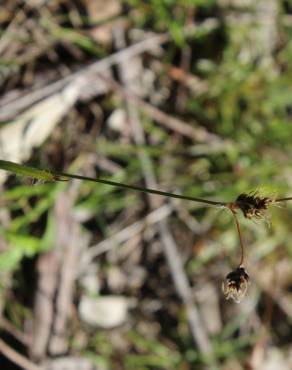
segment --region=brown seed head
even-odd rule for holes
[[[244,268],[244,267],[240,266],[235,270],[229,273],[226,277],[226,281],[223,282],[222,289],[226,299],[232,299],[236,302],[238,303],[241,301],[245,294],[250,283],[250,281],[249,277]]]
[[[247,194],[243,193],[238,196],[235,202],[235,204],[243,213],[246,218],[250,219],[254,217],[259,218],[257,219],[264,218],[266,214],[266,212],[269,207],[274,201],[275,200],[271,197],[266,197],[260,196],[256,191],[255,193]]]

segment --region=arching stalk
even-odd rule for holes
[[[244,247],[242,235],[239,222],[237,217],[236,212],[232,206],[229,206],[229,208],[231,211],[234,218],[237,230],[239,237],[241,251],[241,255],[240,260],[238,267],[241,267],[243,265],[244,259]]]

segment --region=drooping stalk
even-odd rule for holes
[[[229,208],[234,218],[238,234],[240,243],[241,254],[240,261],[238,267],[241,267],[243,265],[244,259],[244,245],[241,231],[239,222],[237,217],[236,212],[232,206],[227,207]]]

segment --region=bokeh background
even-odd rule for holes
[[[292,2],[288,0],[106,0],[8,0],[0,2],[0,158],[42,168],[94,177],[100,176],[119,182],[222,201],[232,201],[242,192],[258,191],[275,196],[292,195],[292,41]],[[240,304],[225,300],[220,286],[227,273],[237,266],[240,254],[238,237],[232,216],[228,210],[193,202],[155,196],[77,180],[60,183],[44,183],[9,175],[1,170],[0,223],[0,312],[1,318],[0,369],[93,370],[219,369],[226,370],[292,370],[291,322],[292,318],[291,207],[288,202],[272,208],[264,221],[250,221],[239,215],[246,251],[245,265],[252,283]]]

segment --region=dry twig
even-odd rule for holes
[[[1,329],[3,329],[8,333],[11,335],[21,343],[26,346],[29,345],[30,340],[29,336],[19,330],[9,321],[4,317],[2,316],[0,319],[0,325]]]
[[[1,353],[15,364],[19,366],[21,369],[28,370],[42,370],[42,368],[36,365],[32,362],[27,359],[27,358],[20,354],[8,345],[1,339],[0,340],[0,351]]]
[[[82,270],[95,258],[102,254],[107,252],[113,248],[118,244],[124,243],[138,234],[142,232],[145,227],[152,225],[160,221],[171,214],[172,208],[168,205],[164,205],[159,208],[152,211],[142,220],[137,221],[114,234],[113,236],[109,238],[104,240],[97,244],[89,248],[84,255],[81,265],[80,273],[82,273]]]
[[[185,122],[178,118],[171,116],[150,104],[144,101],[132,93],[127,89],[123,88],[122,86],[112,79],[103,75],[99,75],[100,79],[108,84],[110,88],[120,95],[128,101],[134,104],[141,109],[155,120],[163,125],[167,128],[177,132],[182,135],[188,138],[192,138],[194,140],[199,142],[218,143],[222,143],[223,140],[216,135],[210,133],[205,129],[193,122],[192,125]],[[131,108],[132,112],[134,110]]]
[[[80,93],[86,93],[86,86],[91,86],[95,73],[103,73],[114,65],[127,60],[146,51],[155,49],[171,40],[171,36],[168,32],[163,34],[151,36],[148,38],[128,47],[92,64],[57,81],[20,97],[8,99],[4,99],[0,100],[0,105],[1,109],[0,116],[0,121],[3,121],[11,119],[17,114],[37,102],[63,89],[68,84],[78,80],[82,79],[84,84],[84,89],[80,89]],[[217,20],[210,18],[196,26],[188,27],[184,30],[186,37],[192,34],[200,28],[214,29],[218,24]]]

